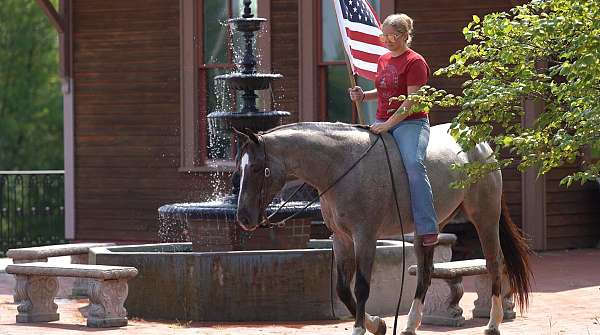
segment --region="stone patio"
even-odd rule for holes
[[[595,249],[544,252],[531,258],[535,276],[534,291],[530,298],[530,308],[523,315],[519,314],[515,320],[503,323],[501,327],[503,334],[552,335],[600,335],[600,250]],[[78,308],[87,305],[87,300],[56,299],[61,317],[60,321],[43,324],[15,324],[16,305],[12,304],[12,289],[14,281],[12,277],[1,272],[8,260],[0,260],[0,335],[65,334],[72,334],[101,331],[103,335],[124,334],[219,334],[227,335],[248,334],[264,335],[269,334],[351,334],[352,321],[309,321],[298,323],[192,323],[188,323],[184,321],[130,320],[129,326],[123,328],[98,330],[85,327],[85,319],[80,315]],[[442,334],[482,334],[487,319],[470,319],[475,298],[473,278],[465,278],[465,293],[460,304],[467,320],[464,326],[459,328],[424,326],[419,333],[423,335]],[[392,335],[393,317],[387,317],[388,333]],[[399,327],[403,327],[406,321],[406,316],[399,316]]]

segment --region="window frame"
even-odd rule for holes
[[[322,1],[329,1],[327,0],[304,0],[298,2],[299,38],[299,64],[300,70],[299,81],[299,121],[322,121],[326,119],[326,111],[327,101],[323,89],[327,81],[326,66],[345,64],[344,60],[333,64],[322,60],[322,39],[321,35],[322,27],[322,16],[321,12]],[[380,10],[379,16],[382,19],[396,12],[396,5],[394,0],[379,0]],[[355,106],[353,104],[353,117],[357,117]]]
[[[207,113],[207,96],[200,93],[206,92],[208,84],[205,78],[206,71],[216,68],[230,68],[234,67],[233,63],[225,64],[203,64],[203,53],[204,43],[203,36],[204,0],[179,0],[180,6],[180,158],[178,170],[185,173],[196,172],[231,172],[235,170],[235,161],[228,159],[208,159],[207,147],[208,143],[208,129],[206,119]],[[262,62],[263,68],[270,69],[271,63],[270,55],[271,37],[270,28],[267,21],[266,29],[261,34],[261,39],[257,43],[263,51],[264,55]],[[256,16],[270,18],[270,2],[258,1]],[[232,6],[228,3],[228,13],[231,18]],[[228,50],[228,60],[232,60],[232,53]],[[229,33],[227,39],[231,38]]]

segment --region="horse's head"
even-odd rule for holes
[[[243,131],[234,130],[246,140],[242,147],[237,164],[240,177],[240,188],[238,200],[237,217],[237,223],[245,230],[251,231],[257,228],[261,223],[264,217],[265,209],[272,200],[275,195],[283,186],[285,182],[285,170],[283,164],[277,159],[269,155],[269,144],[265,142],[264,137],[247,129]]]

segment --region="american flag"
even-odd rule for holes
[[[367,79],[374,80],[377,70],[377,62],[379,57],[389,51],[382,44],[378,38],[381,33],[379,20],[373,9],[368,2],[368,0],[333,0],[335,7],[340,31],[344,45],[347,54],[354,74],[357,74]]]

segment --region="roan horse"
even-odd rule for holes
[[[337,281],[337,295],[356,319],[352,335],[363,335],[366,329],[375,334],[384,334],[386,330],[385,322],[381,318],[365,313],[365,306],[369,295],[371,275],[377,238],[399,234],[400,218],[405,232],[414,232],[408,183],[400,155],[391,136],[387,133],[382,135],[388,149],[396,185],[399,212],[398,216],[383,143],[373,144],[378,136],[365,129],[342,123],[298,123],[278,127],[264,133],[256,134],[248,130],[239,132],[247,138],[241,150],[238,166],[241,177],[237,216],[238,224],[245,230],[255,230],[263,221],[265,208],[290,176],[302,179],[321,193],[338,180],[320,199],[324,222],[333,233],[333,247],[338,276]],[[503,317],[501,290],[502,274],[506,275],[520,308],[526,307],[530,288],[527,244],[511,220],[500,220],[501,211],[502,179],[500,171],[491,172],[466,189],[452,189],[448,184],[459,179],[460,175],[449,167],[453,164],[490,160],[492,151],[488,144],[482,143],[465,153],[448,132],[449,125],[432,126],[425,164],[429,175],[440,229],[461,209],[476,228],[485,257],[492,289],[490,319],[484,334],[500,334],[498,327]],[[418,262],[417,289],[409,313],[407,324],[402,334],[414,334],[421,323],[425,295],[430,284],[433,265],[433,247],[423,247],[418,237],[414,243]],[[361,157],[365,157],[342,178],[338,178]],[[355,275],[354,299],[349,285]]]

